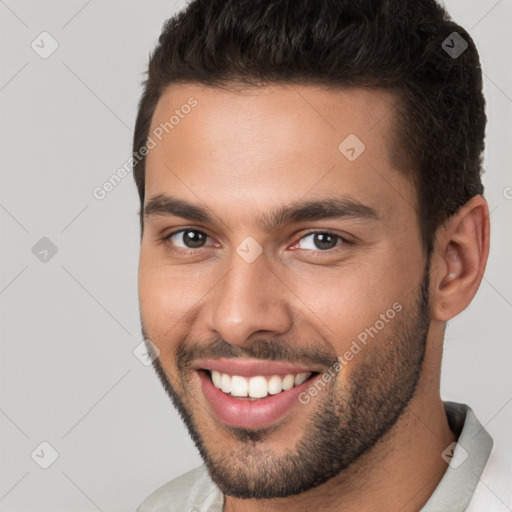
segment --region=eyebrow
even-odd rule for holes
[[[343,197],[324,198],[319,200],[303,201],[294,202],[288,205],[281,206],[270,212],[262,214],[257,223],[264,232],[269,232],[281,226],[306,221],[312,221],[348,218],[369,221],[380,221],[381,218],[375,209],[344,195]],[[163,194],[159,194],[149,199],[144,207],[144,217],[156,215],[167,216],[176,216],[198,222],[213,224],[225,224],[219,217],[206,207],[196,205],[185,200]]]

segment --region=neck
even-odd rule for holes
[[[375,446],[339,475],[316,488],[295,496],[270,500],[243,500],[227,497],[224,512],[267,512],[287,510],[303,512],[321,508],[322,512],[351,511],[410,512],[418,512],[433,493],[447,469],[447,465],[440,455],[451,442],[456,441],[456,437],[450,430],[442,402],[440,398],[438,386],[430,386],[423,382],[395,425]]]

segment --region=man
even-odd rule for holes
[[[439,387],[443,339],[446,322],[468,307],[480,284],[489,252],[489,213],[480,178],[486,119],[478,53],[471,38],[435,1],[371,0],[195,0],[166,24],[151,59],[134,133],[134,172],[141,202],[141,240],[139,294],[143,335],[155,357],[154,366],[204,460],[205,465],[161,487],[145,500],[138,511],[312,511],[443,511],[484,510],[478,484],[493,445],[491,438],[467,405],[441,402]]]

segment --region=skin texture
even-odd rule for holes
[[[445,322],[467,307],[479,287],[489,249],[489,215],[485,199],[476,195],[438,230],[429,269],[421,243],[416,210],[416,193],[412,182],[392,165],[393,95],[387,91],[355,89],[332,92],[311,86],[270,86],[241,93],[189,84],[172,85],[161,97],[152,121],[152,130],[193,97],[198,105],[147,154],[145,202],[165,194],[209,209],[216,218],[212,223],[163,214],[145,215],[139,267],[139,297],[144,337],[151,339],[161,353],[155,365],[166,388],[183,417],[217,484],[227,494],[225,511],[291,510],[304,511],[317,507],[330,510],[418,510],[426,502],[447,469],[441,453],[456,437],[449,429],[439,393],[440,366]],[[310,363],[316,371],[325,372],[338,356],[343,356],[360,333],[371,326],[397,302],[402,308],[308,405],[297,404],[280,422],[259,431],[234,431],[215,418],[201,390],[197,373],[190,368],[195,356],[280,359]],[[297,202],[345,197],[374,209],[379,220],[355,218],[304,220],[264,230],[259,219],[278,208]],[[366,146],[358,158],[350,162],[337,147],[350,134],[355,134]],[[263,250],[250,264],[237,253],[237,247],[250,235]],[[207,235],[201,243],[186,246],[182,232],[165,241],[165,237],[182,229],[195,229]],[[309,232],[329,232],[345,238],[323,246]],[[287,492],[277,494],[279,477],[290,483]],[[430,305],[420,297],[427,277]],[[315,465],[311,457],[322,453]],[[304,492],[296,495],[302,480]]]

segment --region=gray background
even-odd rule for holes
[[[2,325],[0,419],[1,444],[0,511],[131,511],[157,486],[200,463],[199,456],[150,366],[144,366],[132,353],[141,340],[137,297],[138,223],[138,198],[131,174],[101,201],[91,195],[130,157],[132,133],[143,71],[165,20],[185,3],[166,1],[26,1],[0,0],[2,65],[0,81],[2,180],[0,203],[2,245],[0,287]],[[512,213],[511,132],[512,89],[510,24],[512,20],[512,1],[452,0],[445,3],[455,20],[470,31],[479,49],[483,66],[489,119],[484,181],[490,209],[492,230],[490,259],[482,285],[472,305],[448,325],[442,383],[442,398],[469,403],[495,440],[497,449],[511,451],[512,404],[510,323],[512,303],[510,218]],[[30,45],[45,30],[58,42],[58,49],[44,60]],[[57,254],[33,253],[32,248],[45,236],[57,247]],[[46,471],[37,465],[49,461],[50,451],[39,444],[46,440],[60,455]],[[50,39],[45,39],[44,49],[50,49]]]

